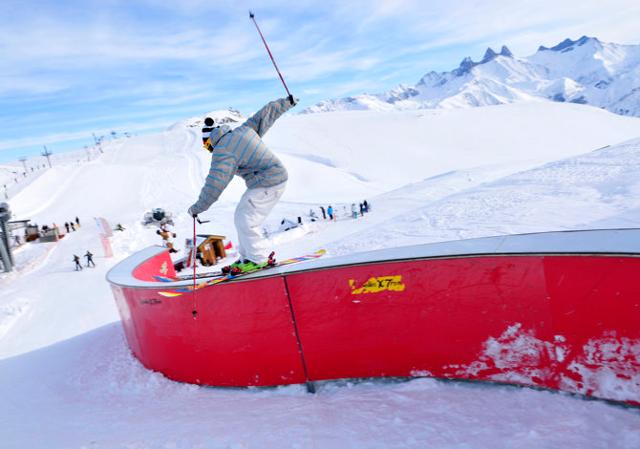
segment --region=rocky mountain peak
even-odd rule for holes
[[[490,47],[488,47],[484,54],[483,58],[480,63],[485,63],[495,58],[498,54]]]

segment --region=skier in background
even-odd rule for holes
[[[80,257],[76,255],[73,256],[73,260],[75,263],[75,271],[79,271],[83,270],[83,269],[80,263]]]
[[[211,167],[198,199],[187,211],[195,218],[216,202],[221,194],[236,174],[244,179],[247,189],[237,206],[234,219],[239,241],[238,250],[240,259],[232,264],[229,269],[238,272],[249,271],[273,262],[260,231],[260,227],[283,193],[288,179],[287,171],[281,162],[267,147],[261,139],[279,117],[296,104],[297,100],[291,96],[270,102],[240,126],[232,130],[226,125],[213,127],[214,121],[207,117],[203,131],[203,143],[206,149],[211,152]]]
[[[327,209],[327,213],[328,215],[330,220],[333,221],[334,219],[333,208],[330,204]]]
[[[323,218],[323,220],[326,220],[326,212],[324,207],[322,206],[320,206],[320,208]]]
[[[84,256],[87,260],[87,265],[85,266],[89,267],[90,265],[95,268],[95,264],[93,260],[93,255],[88,249],[86,253]]]

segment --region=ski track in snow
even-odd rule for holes
[[[214,448],[533,448],[590,448],[635,449],[640,447],[640,411],[559,394],[528,389],[418,379],[406,383],[388,380],[320,383],[317,395],[308,395],[302,386],[243,389],[207,388],[173,382],[141,366],[128,349],[105,274],[118,260],[159,241],[154,229],[140,225],[144,211],[157,206],[175,213],[178,248],[183,237],[192,235],[192,220],[184,211],[195,200],[207,173],[209,155],[199,148],[199,135],[191,129],[176,128],[156,135],[105,144],[105,154],[93,162],[73,166],[71,178],[62,183],[54,171],[47,182],[32,182],[11,204],[23,216],[30,210],[41,223],[79,215],[84,225],[56,244],[28,244],[17,250],[18,271],[0,276],[0,447],[169,449]],[[358,146],[359,137],[335,128],[334,116],[289,120],[299,136],[308,132],[306,119],[318,126],[304,138],[315,143],[308,152],[326,155],[326,161],[281,154],[291,174],[287,193],[265,225],[274,231],[282,217],[304,216],[304,227],[270,235],[281,259],[324,247],[333,255],[393,246],[517,232],[608,226],[640,226],[640,181],[636,180],[640,161],[640,139],[590,152],[566,149],[553,138],[566,130],[561,122],[545,142],[534,142],[515,158],[492,148],[508,144],[509,135],[473,151],[485,151],[485,161],[480,165],[476,154],[447,148],[446,160],[431,168],[429,151],[404,164],[414,166],[404,174],[397,161],[381,171],[379,154],[389,150],[384,135],[379,146]],[[232,226],[235,203],[245,187],[236,179],[207,216],[212,221],[198,232],[225,233],[235,242]],[[593,136],[594,148],[636,136],[613,116],[606,124],[600,111],[585,132]],[[92,217],[102,216],[127,228],[112,237],[115,258],[104,259]],[[395,115],[386,121],[392,135],[402,136],[393,121],[447,120],[447,113],[429,114]],[[310,223],[306,214],[311,207],[334,204],[339,221]],[[74,272],[71,256],[90,249],[96,256],[97,268]],[[372,212],[356,220],[348,218],[350,203],[366,198],[372,203]],[[283,127],[272,136],[274,148],[292,148],[290,140],[279,140]],[[370,180],[366,183],[325,163],[329,160]],[[505,107],[501,112],[518,126],[518,110]],[[323,132],[342,145],[327,147],[322,140]],[[555,158],[535,152],[539,145],[546,145]],[[40,197],[57,199],[35,208]],[[378,118],[372,118],[371,131],[379,129]],[[419,137],[423,148],[431,148],[429,141]],[[416,136],[409,136],[404,143],[410,147]],[[86,198],[97,198],[98,205],[86,203]]]
[[[539,231],[598,228],[603,221],[615,222],[616,215],[624,215],[624,221],[617,226],[640,227],[639,199],[640,185],[637,175],[640,164],[640,140],[633,140],[628,143],[592,152],[585,155],[548,164],[538,168],[511,175],[466,191],[455,193],[409,213],[393,217],[383,224],[333,243],[329,247],[333,254],[344,254],[356,251],[388,247],[388,242],[398,245],[397,235],[402,235],[400,244],[406,245],[437,241]]]

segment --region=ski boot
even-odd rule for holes
[[[246,259],[240,259],[235,262],[229,266],[223,267],[221,271],[223,274],[235,276],[240,274],[253,272],[258,270],[276,265],[275,252],[272,252],[266,262],[258,264],[250,260]]]

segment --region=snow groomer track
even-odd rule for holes
[[[552,389],[640,405],[640,229],[553,232],[483,238],[390,249],[317,260],[259,272],[233,281],[170,297],[192,281],[156,282],[156,276],[176,276],[168,253],[162,248],[150,247],[117,264],[108,274],[131,350],[145,366],[175,380],[213,386],[269,386],[348,378],[430,376],[440,378],[490,381]]]

